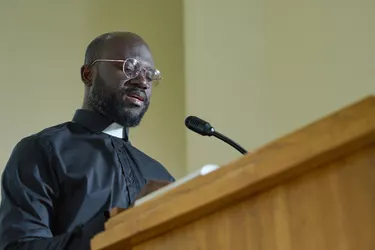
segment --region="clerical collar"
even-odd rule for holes
[[[75,112],[72,121],[78,123],[92,131],[96,133],[105,133],[112,136],[124,139],[126,141],[128,141],[128,128],[124,128],[124,127],[112,121],[99,113],[92,111],[83,109],[79,109]]]

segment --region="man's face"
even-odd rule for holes
[[[123,62],[98,62],[92,66],[97,68],[93,72],[92,85],[89,93],[88,100],[90,107],[118,123],[126,127],[133,127],[138,125],[146,112],[150,103],[152,83],[146,77],[143,70],[135,79],[130,79],[126,77],[123,71]],[[120,40],[112,41],[105,48],[100,59],[121,60],[125,60],[129,58],[135,58],[140,64],[141,68],[154,68],[154,62],[150,51],[145,45],[139,42],[132,42]]]

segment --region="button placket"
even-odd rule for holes
[[[132,200],[131,197],[131,192],[129,189],[129,187],[127,179],[127,171],[126,171],[129,167],[127,169],[123,156],[124,154],[122,148],[123,150],[123,148],[122,144],[117,143],[117,141],[112,138],[111,138],[113,146],[114,146],[116,152],[120,165],[122,175],[125,181],[125,187],[127,195],[127,198],[129,202],[128,206],[129,205],[130,205]]]
[[[132,167],[132,162],[129,158],[128,152],[126,148],[126,147],[122,141],[120,142],[116,140],[115,142],[116,146],[116,149],[118,156],[122,169],[122,171],[125,181],[129,199],[131,203],[135,201],[137,194],[138,196],[139,190],[138,185],[133,172]]]
[[[123,145],[123,151],[124,149],[123,155],[127,163],[128,169],[128,174],[126,180],[128,184],[129,192],[130,190],[130,195],[132,202],[134,202],[139,192],[139,184],[133,171],[134,165],[135,163],[132,161],[130,156],[129,155],[130,152],[127,149],[126,145],[124,143]]]

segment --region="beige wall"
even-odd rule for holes
[[[308,123],[332,111],[374,92],[375,88],[375,14],[375,0],[312,0],[308,1],[290,0],[281,1],[271,0],[184,0],[186,61],[185,65],[187,114],[197,115],[207,119],[220,131],[231,137],[250,150]],[[187,160],[189,171],[208,163],[225,163],[237,158],[239,154],[226,145],[212,138],[205,138],[187,131]]]
[[[0,144],[0,169],[4,166],[14,145],[23,137],[55,124],[70,120],[75,110],[82,105],[83,86],[80,80],[79,72],[83,59],[85,47],[93,38],[101,33],[116,30],[129,30],[140,34],[148,41],[154,53],[156,64],[164,74],[165,79],[154,91],[150,110],[140,127],[132,130],[130,136],[134,144],[163,163],[177,178],[185,174],[186,150],[185,135],[183,126],[176,126],[172,123],[183,124],[184,112],[183,40],[182,33],[182,1],[168,0],[120,1],[105,1],[77,0],[61,1],[39,0],[30,1],[0,0],[0,28],[1,32],[0,47],[0,113],[1,117],[0,128],[2,132]]]
[[[76,108],[80,106],[83,90],[79,75],[79,68],[82,62],[83,50],[88,38],[87,30],[89,26],[88,14],[86,10],[88,4],[83,1],[77,1],[73,4],[67,4],[62,1],[52,3],[52,1],[21,1],[1,0],[0,5],[0,28],[1,32],[0,47],[0,112],[1,116],[0,129],[1,133],[0,150],[0,166],[3,168],[13,147],[21,138],[47,127],[70,119]],[[66,18],[68,12],[70,17]]]

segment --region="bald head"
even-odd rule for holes
[[[138,35],[134,33],[130,32],[108,32],[110,33],[105,33],[97,37],[91,41],[86,50],[84,64],[88,65],[94,61],[102,57],[102,56],[106,50],[111,49],[111,45],[113,45],[117,42],[118,43],[126,43],[130,46],[136,44],[142,44],[149,49],[147,43]]]

